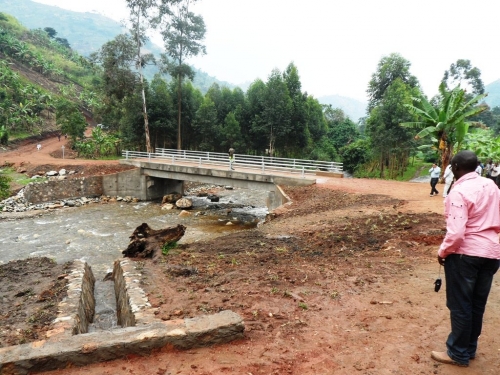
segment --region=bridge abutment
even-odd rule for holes
[[[103,176],[103,194],[111,196],[131,196],[136,197],[142,200],[153,200],[162,198],[164,195],[176,192],[182,194],[184,189],[184,180],[167,179],[146,175],[143,168],[138,168],[133,170],[122,172],[116,174]]]

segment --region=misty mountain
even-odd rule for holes
[[[338,95],[331,95],[327,96],[324,96],[317,98],[321,104],[332,105],[333,108],[338,108],[342,109],[349,118],[355,122],[358,122],[360,118],[367,116],[366,111],[367,107],[367,103],[351,98]]]
[[[0,0],[0,11],[15,17],[24,26],[31,29],[50,27],[56,30],[58,37],[67,39],[72,49],[84,56],[88,56],[116,36],[127,31],[120,23],[98,13],[84,12],[76,12],[49,5],[42,4],[29,0]],[[218,80],[214,77],[194,67],[196,74],[193,84],[205,93],[213,83],[217,83],[221,86],[234,87],[232,84]],[[148,42],[144,50],[158,56],[164,51],[155,44]],[[159,70],[154,66],[149,66],[144,70],[144,74],[149,81]]]
[[[485,102],[492,108],[497,107],[495,106],[500,106],[500,79],[497,80],[485,86],[485,90],[488,94],[489,95],[485,98]]]

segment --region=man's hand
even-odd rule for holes
[[[445,258],[443,258],[438,255],[438,258],[437,256],[439,264],[443,266],[445,265]]]

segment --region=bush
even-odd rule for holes
[[[7,198],[11,195],[10,187],[10,183],[11,179],[9,177],[0,175],[0,200],[3,200]]]
[[[369,161],[370,157],[370,146],[369,141],[363,139],[359,139],[354,142],[342,148],[340,151],[342,158],[343,165],[343,169],[348,172],[351,173],[355,172],[357,168]]]

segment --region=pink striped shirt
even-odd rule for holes
[[[445,213],[447,228],[447,232],[438,252],[439,256],[443,258],[451,254],[460,254],[495,259],[500,259],[500,247],[498,234],[500,230],[500,191],[492,180],[479,176],[474,172],[470,172],[457,180],[445,200]]]

